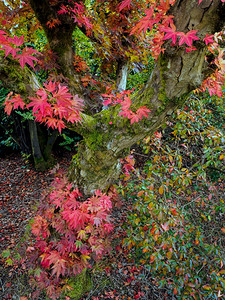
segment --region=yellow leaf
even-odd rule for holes
[[[81,255],[82,260],[83,260],[86,262],[89,258],[90,260],[90,256],[86,255]]]
[[[137,195],[137,197],[139,197],[143,195],[144,193],[143,189],[142,191],[139,191]]]
[[[159,192],[162,196],[163,192],[163,186],[160,186],[159,191]]]
[[[202,213],[201,216],[206,222],[207,220],[206,215],[205,217]]]
[[[149,188],[150,191],[153,191],[154,189],[154,184],[151,184]]]
[[[210,286],[206,285],[204,285],[203,288],[207,290],[210,290]]]
[[[195,245],[199,245],[199,239],[196,239],[195,241]]]
[[[225,156],[224,154],[221,154],[219,157],[220,160],[222,160]]]
[[[146,144],[149,143],[150,139],[150,137],[149,135],[146,139],[145,137],[145,142]]]
[[[154,206],[154,204],[150,202],[148,205],[148,207],[151,211]]]
[[[158,156],[155,156],[153,160],[155,163],[158,159]]]

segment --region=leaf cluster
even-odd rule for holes
[[[40,291],[44,290],[51,299],[56,299],[63,293],[72,289],[68,282],[68,278],[79,274],[85,269],[91,267],[93,261],[101,259],[102,255],[110,250],[109,241],[109,234],[113,228],[110,216],[110,211],[112,207],[110,197],[100,191],[95,191],[94,195],[86,200],[83,200],[80,192],[71,184],[65,176],[63,171],[58,170],[56,176],[49,191],[46,191],[38,208],[37,213],[32,222],[30,228],[32,235],[29,239],[29,246],[27,241],[20,250],[22,259],[20,261],[23,267],[29,270],[31,275],[31,284],[37,288],[33,295],[34,298],[39,296]],[[9,253],[5,252],[5,256],[10,264],[15,258]]]
[[[44,83],[44,87],[37,90],[35,97],[28,97],[29,103],[26,104],[26,100],[22,99],[20,95],[11,95],[14,93],[9,93],[4,103],[5,107],[5,111],[9,116],[12,110],[20,108],[23,109],[31,107],[33,111],[33,115],[38,122],[47,124],[47,126],[54,129],[58,129],[60,133],[62,129],[66,127],[64,120],[68,122],[74,123],[81,122],[81,118],[79,113],[82,109],[83,105],[83,101],[77,95],[73,96],[68,92],[68,88],[55,83],[50,81],[49,83]]]

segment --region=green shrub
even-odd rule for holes
[[[225,271],[223,266],[225,262],[225,256],[223,251],[225,227],[223,216],[225,211],[224,202],[224,147],[225,135],[222,127],[218,129],[215,125],[220,124],[217,118],[212,116],[212,112],[208,109],[208,99],[201,99],[193,96],[184,109],[177,112],[176,119],[171,119],[167,127],[161,132],[156,132],[152,138],[146,138],[141,146],[146,156],[145,164],[142,171],[134,170],[132,176],[126,175],[122,192],[128,200],[132,200],[133,208],[128,217],[128,221],[125,227],[127,236],[122,243],[132,251],[132,257],[138,263],[142,263],[150,273],[153,281],[159,287],[165,286],[169,287],[172,293],[179,299],[218,299],[222,294],[225,288]],[[212,170],[218,170],[218,178],[212,176]],[[220,106],[225,102],[222,98]]]

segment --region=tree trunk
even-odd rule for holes
[[[29,127],[30,137],[32,152],[33,157],[34,161],[35,167],[36,168],[41,171],[46,169],[44,157],[43,156],[40,147],[38,136],[36,122],[32,120],[30,120],[28,121]]]
[[[44,157],[46,161],[52,160],[52,149],[55,143],[58,136],[58,132],[55,130],[50,134],[48,134],[48,139],[44,147],[45,147],[43,153]]]

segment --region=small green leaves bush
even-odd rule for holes
[[[128,247],[132,251],[132,258],[135,258],[137,264],[142,263],[151,275],[153,283],[160,287],[167,286],[178,299],[219,299],[225,291],[225,274],[224,235],[225,231],[224,214],[225,209],[224,204],[224,147],[225,135],[222,128],[216,128],[213,121],[212,114],[208,107],[208,99],[200,99],[193,95],[184,109],[177,112],[176,121],[172,118],[163,132],[156,132],[152,138],[146,138],[141,146],[146,155],[146,159],[143,171],[135,169],[130,159],[130,169],[125,163],[125,168],[131,172],[131,177],[126,171],[122,193],[124,197],[133,203],[133,208],[128,217],[128,221],[125,226],[127,235],[123,242],[124,247]],[[211,170],[221,170],[216,181],[212,180]]]

